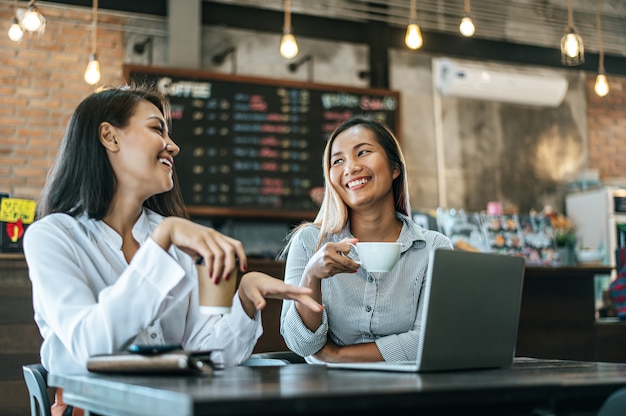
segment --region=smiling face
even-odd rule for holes
[[[179,152],[179,147],[171,140],[165,119],[159,109],[153,103],[143,100],[138,102],[127,126],[120,128],[116,128],[106,122],[101,124],[101,135],[103,143],[107,149],[117,182],[117,192],[122,192],[128,195],[135,195],[144,200],[154,195],[171,190],[173,186],[172,178],[174,158]]]
[[[332,186],[347,206],[353,210],[363,208],[377,207],[382,203],[393,203],[393,196],[392,181],[399,176],[399,169],[391,167],[385,150],[379,143],[373,131],[361,125],[356,125],[340,133],[333,141],[330,152],[330,165],[329,176]]]

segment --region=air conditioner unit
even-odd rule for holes
[[[564,98],[568,88],[568,82],[566,78],[555,73],[539,69],[518,69],[502,66],[452,60],[447,58],[435,58],[433,68],[436,86],[444,96],[461,97],[530,105],[556,107],[560,105]]]

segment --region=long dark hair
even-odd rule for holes
[[[170,125],[170,105],[168,98],[151,87],[135,86],[128,87],[107,89],[91,94],[78,105],[69,122],[54,165],[50,171],[38,208],[38,214],[40,218],[52,213],[64,213],[75,216],[85,212],[90,218],[101,220],[107,212],[114,194],[116,183],[114,173],[104,148],[99,139],[99,126],[106,121],[117,128],[127,127],[139,101],[146,100],[158,107]],[[151,197],[144,202],[144,206],[164,216],[173,215],[187,217],[175,169],[173,179],[174,185],[171,190]]]

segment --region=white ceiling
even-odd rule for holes
[[[475,37],[485,39],[537,46],[559,48],[560,40],[566,29],[568,20],[568,0],[471,0],[471,15],[476,26]],[[374,20],[383,21],[398,27],[406,26],[410,12],[410,0],[290,0],[293,14],[303,14],[358,21]],[[417,0],[417,21],[423,31],[440,32],[451,34],[458,34],[458,24],[464,12],[464,0]],[[601,17],[602,39],[605,54],[626,57],[626,0],[601,0]],[[597,0],[572,0],[574,24],[583,39],[586,50],[597,53],[599,49],[596,19]],[[284,7],[284,0],[211,0],[220,3],[282,11]],[[297,27],[294,21],[294,30],[297,35]]]

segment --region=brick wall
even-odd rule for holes
[[[587,79],[587,95],[588,107],[587,111],[589,135],[589,167],[599,171],[601,179],[616,178],[626,178],[626,77],[608,76],[610,91],[608,95],[602,98],[598,97],[594,92],[595,75],[590,74]]]
[[[91,8],[66,8],[39,6],[47,21],[46,31],[42,36],[25,34],[21,42],[15,43],[8,39],[6,32],[13,15],[12,2],[1,2],[0,7],[0,94],[0,191],[10,192],[13,197],[32,199],[37,198],[45,181],[47,172],[53,161],[66,124],[72,112],[79,102],[95,89],[84,82],[83,75],[91,50]],[[105,24],[120,24],[120,18],[100,15],[97,33],[98,54],[102,73],[101,84],[117,85],[123,80],[122,71],[123,57],[122,32],[104,28]]]

